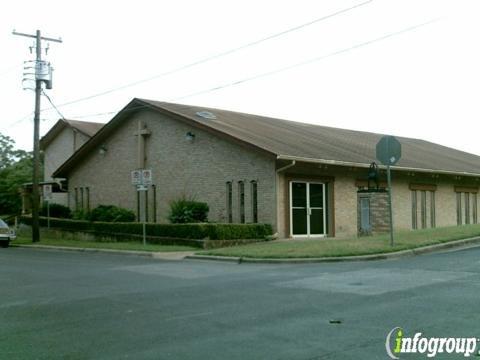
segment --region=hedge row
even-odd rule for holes
[[[205,223],[183,224],[156,224],[150,223],[146,225],[146,232],[147,236],[188,239],[232,240],[241,239],[263,239],[272,234],[272,227],[268,224],[227,224]],[[138,235],[142,234],[142,223],[119,223],[93,222],[64,219],[50,218],[50,227],[62,230],[92,232],[102,234],[129,234]],[[23,216],[21,222],[31,226],[31,217]],[[40,216],[40,226],[47,226],[47,218]]]

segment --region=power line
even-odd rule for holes
[[[88,100],[130,87],[165,76],[174,74],[181,71],[213,60],[221,57],[226,56],[244,49],[287,34],[328,19],[365,5],[373,1],[374,0],[369,0],[321,17],[300,25],[288,29],[246,44],[240,46],[199,60],[179,67],[154,76],[126,84],[122,86],[118,87],[74,100],[59,104],[57,108]],[[14,126],[26,120],[32,114],[30,113],[10,125],[10,126]],[[115,113],[115,111],[92,115],[105,115]],[[43,109],[42,112],[50,109]],[[82,117],[89,117],[88,116],[79,116]],[[52,108],[55,109],[52,103]]]
[[[33,112],[30,113],[19,119],[8,125],[10,127],[14,127],[23,122],[29,119],[29,117],[33,115]]]
[[[41,90],[43,95],[47,98],[49,102],[52,106],[62,119],[66,119],[65,118],[63,115],[58,109],[52,101],[51,99],[44,90],[43,87]]]
[[[114,114],[118,112],[119,111],[108,111],[110,112],[105,112],[89,114],[76,116],[72,116],[71,118],[76,120],[77,119],[92,117],[94,117],[106,115]]]
[[[332,57],[338,55],[388,39],[433,23],[439,20],[441,18],[437,18],[402,29],[367,41],[362,42],[346,48],[324,55],[274,70],[259,74],[246,78],[225,84],[202,90],[182,96],[173,98],[169,101],[175,101],[219,90],[251,81],[286,71]],[[110,111],[108,112],[98,113],[86,115],[82,115],[71,117],[75,119],[96,116],[115,114],[119,111]],[[136,110],[136,109],[149,107],[150,106],[141,105],[130,109],[131,110]]]
[[[216,54],[193,62],[165,72],[139,80],[117,87],[78,99],[59,104],[58,107],[61,107],[88,100],[114,92],[163,77],[174,74],[192,67],[223,57],[242,50],[282,36],[320,22],[360,7],[372,2],[374,0],[369,0],[321,17],[308,22],[271,35],[222,52]]]
[[[104,112],[89,114],[84,115],[72,116],[71,119],[78,119],[90,117],[94,117],[106,115],[116,114],[120,112],[121,111],[107,111],[109,112]],[[138,109],[142,109],[150,107],[153,107],[150,105],[140,105],[132,107],[124,111],[133,111]]]
[[[10,127],[14,127],[23,122],[28,120],[32,120],[30,118],[34,113],[33,111],[19,119],[8,125]],[[60,118],[64,118],[60,111],[57,109],[48,96],[42,89],[43,96],[44,95],[45,95],[52,106],[52,108],[56,110],[59,115],[62,117]],[[46,110],[47,109],[43,109],[42,112]],[[40,119],[44,121],[46,119]]]
[[[269,76],[313,63],[319,61],[341,54],[381,41],[385,40],[392,37],[397,36],[402,34],[430,24],[439,20],[439,18],[436,18],[427,22],[408,27],[398,31],[370,40],[324,55],[281,68],[259,74],[246,78],[217,86],[208,89],[202,90],[182,96],[171,99],[171,101],[175,101],[211,92],[219,90],[251,81],[261,78]]]

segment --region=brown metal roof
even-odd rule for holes
[[[283,159],[355,166],[367,166],[375,160],[375,147],[382,134],[350,130],[303,123],[217,109],[139,99],[134,99],[95,136],[55,172],[54,176],[65,176],[68,171],[96,142],[106,137],[113,128],[133,111],[139,111],[145,108],[153,109],[195,126],[210,130],[219,135],[247,144]],[[480,156],[468,153],[422,140],[402,137],[396,137],[402,143],[402,157],[394,168],[480,176]],[[214,113],[215,119],[206,119],[196,114],[202,111]]]
[[[148,100],[143,101],[156,107],[165,109],[203,124],[252,144],[284,158],[310,159],[327,162],[332,161],[367,165],[376,160],[375,152],[376,144],[384,134],[373,133],[322,126],[278,119],[211,108],[167,103]],[[402,145],[402,157],[396,166],[406,168],[414,169],[435,170],[460,173],[480,174],[480,156],[472,154],[426,141],[412,138],[396,137]],[[215,115],[217,119],[203,119],[195,114],[200,111],[208,111]]]
[[[94,136],[103,126],[104,125],[103,123],[99,123],[83,121],[65,119],[66,122],[73,128],[81,132],[90,137]]]
[[[59,119],[51,129],[42,137],[40,141],[40,145],[41,149],[45,149],[56,136],[67,126],[69,126],[74,129],[78,131],[91,138],[93,136],[103,127],[104,123],[98,123],[83,121],[64,119]]]

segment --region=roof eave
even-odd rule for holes
[[[366,168],[370,167],[371,163],[363,163],[344,161],[325,159],[311,158],[294,156],[286,155],[278,155],[277,158],[279,160],[293,160],[302,162],[322,164],[342,166],[353,167]],[[433,174],[439,174],[459,176],[480,177],[480,173],[460,172],[445,170],[428,169],[411,167],[391,166],[391,170],[404,171],[410,171],[426,173]],[[380,168],[386,168],[386,165],[379,165]]]
[[[39,141],[41,150],[45,150],[48,146],[53,140],[68,124],[65,120],[61,119],[59,119],[55,124]]]
[[[52,177],[55,178],[67,178],[67,174],[76,163],[78,161],[83,157],[84,153],[88,152],[88,148],[93,148],[95,144],[103,139],[104,135],[106,136],[112,128],[114,128],[117,122],[124,116],[126,111],[137,101],[134,98],[107,123],[93,136],[91,137],[75,152],[57,169],[53,172]]]

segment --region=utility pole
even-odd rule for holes
[[[40,30],[37,30],[35,35],[20,33],[13,30],[12,34],[36,39],[35,81],[35,99],[34,122],[33,151],[33,168],[32,191],[32,242],[36,242],[40,241],[39,220],[39,204],[40,200],[39,189],[40,159],[39,134],[40,132],[40,119],[42,83],[45,82],[48,89],[51,89],[51,74],[52,70],[49,64],[41,61],[42,40],[62,43],[61,39],[55,39],[41,36]]]

